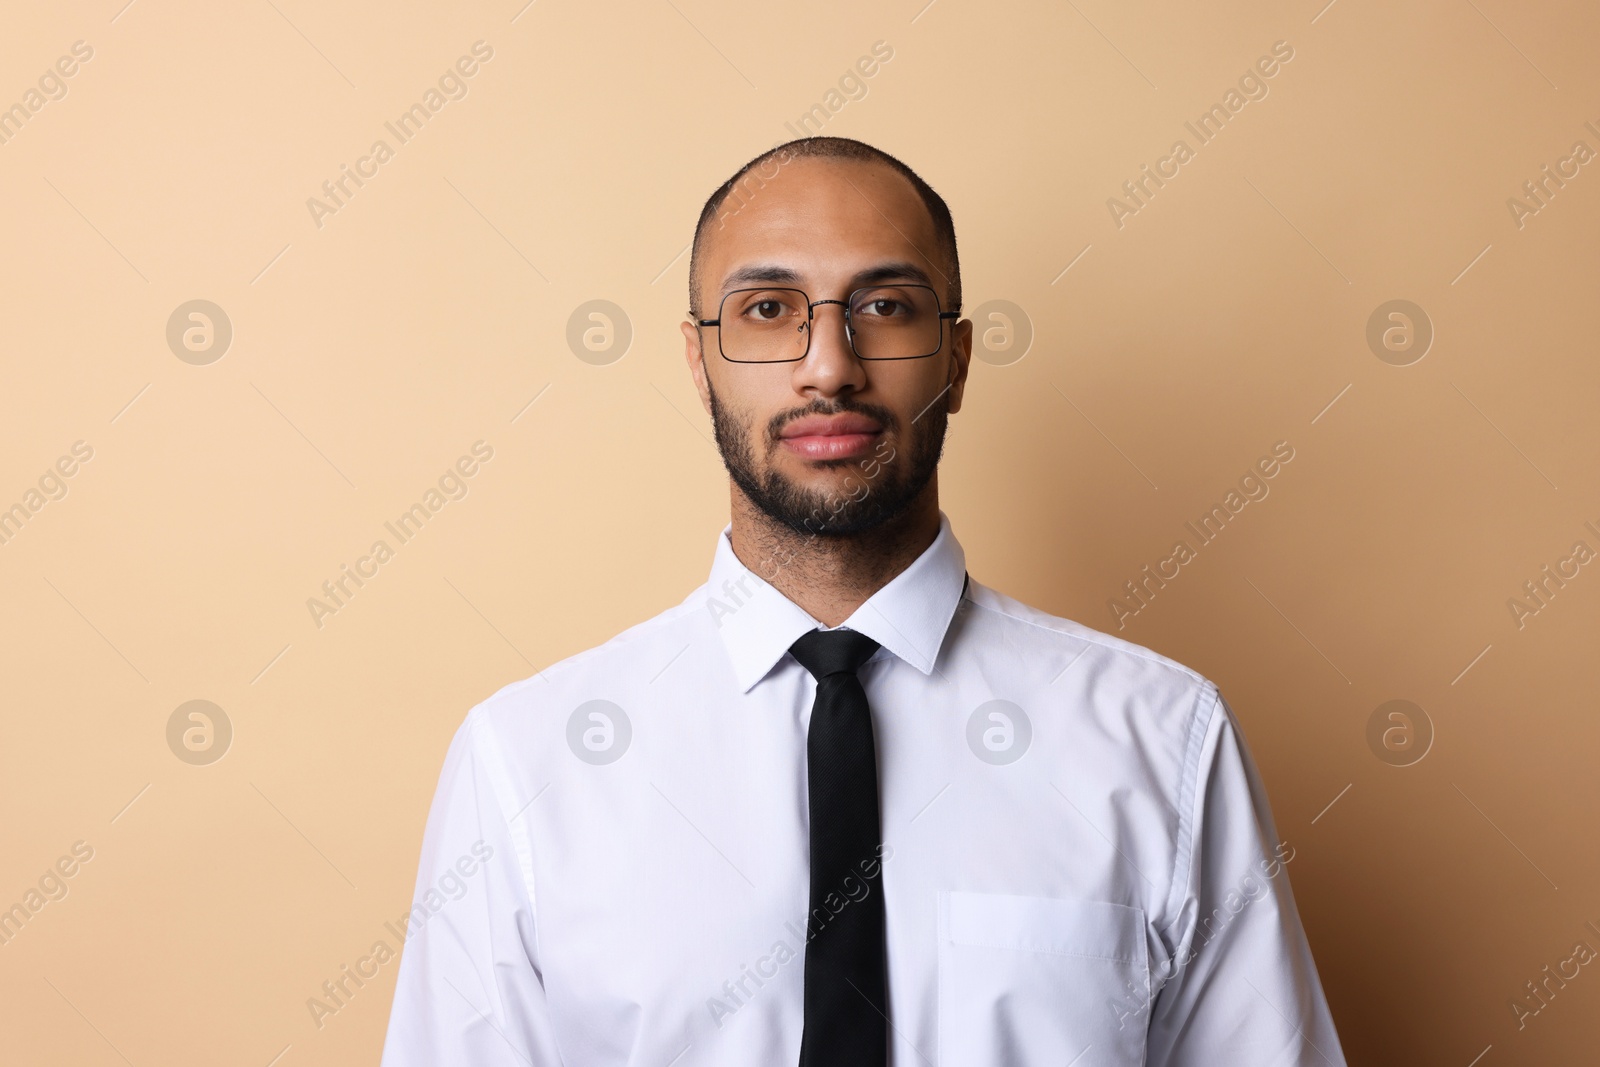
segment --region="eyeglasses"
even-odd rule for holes
[[[864,287],[851,292],[847,300],[811,300],[803,290],[788,288],[753,288],[730,291],[722,298],[717,319],[695,319],[700,327],[719,327],[719,349],[724,359],[742,363],[798,362],[808,354],[814,327],[814,307],[831,303],[842,306],[846,331],[853,353],[862,360],[891,360],[925,358],[938,353],[943,345],[942,320],[959,318],[960,311],[941,311],[936,292],[929,286],[908,284]]]

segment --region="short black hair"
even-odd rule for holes
[[[944,310],[960,310],[962,297],[958,253],[952,216],[944,199],[913,170],[897,158],[875,147],[854,139],[828,136],[812,136],[777,145],[746,163],[711,195],[700,213],[692,246],[689,277],[690,313],[699,318],[698,300],[700,260],[705,239],[712,222],[720,214],[723,219],[744,207],[747,192],[751,195],[774,178],[782,165],[798,158],[843,159],[884,164],[903,176],[911,183],[930,215],[939,252],[947,262],[946,268],[935,265],[945,276],[949,286],[949,306]],[[723,204],[738,190],[738,206],[722,214]],[[766,165],[775,161],[770,173],[765,173]]]

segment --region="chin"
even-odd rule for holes
[[[787,514],[773,516],[799,533],[833,539],[852,537],[876,528],[894,517],[895,513],[884,509],[867,499],[858,504],[853,504],[835,512],[829,512],[825,501],[805,515]]]

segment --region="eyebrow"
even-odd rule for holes
[[[736,269],[724,279],[721,289],[723,295],[748,283],[779,283],[799,287],[803,279],[800,273],[791,268],[775,264],[755,264]],[[861,270],[851,278],[851,288],[898,280],[913,282],[933,287],[933,283],[928,273],[910,261],[891,261]]]

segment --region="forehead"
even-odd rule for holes
[[[914,263],[940,287],[945,274],[938,262],[932,218],[909,180],[882,163],[801,157],[780,166],[776,176],[764,181],[757,174],[772,167],[754,168],[735,186],[708,230],[702,278],[709,296],[739,286],[728,277],[744,267],[774,265],[790,268],[805,282],[827,284],[842,281],[861,270],[886,262]]]

